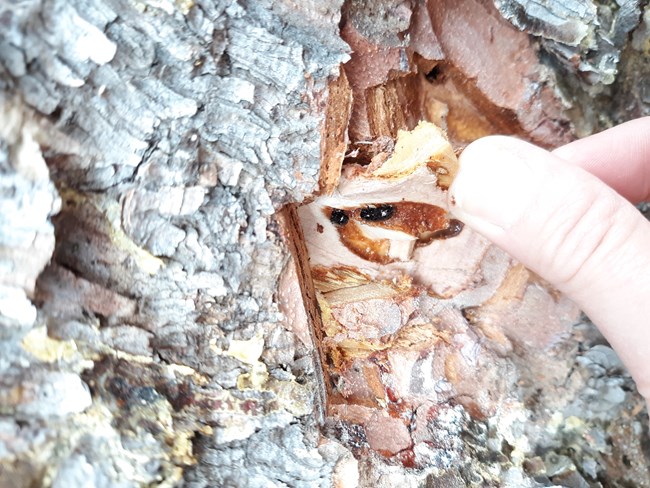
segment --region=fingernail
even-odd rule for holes
[[[523,214],[535,198],[535,188],[540,178],[540,172],[536,167],[535,161],[531,161],[530,151],[534,152],[532,159],[539,159],[541,149],[515,139],[504,137],[490,137],[471,143],[460,156],[460,170],[449,190],[451,214],[482,232],[492,233],[502,230],[506,230],[522,218]]]

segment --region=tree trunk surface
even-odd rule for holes
[[[650,487],[648,420],[645,405],[613,350],[574,305],[516,262],[447,215],[444,199],[458,153],[471,141],[488,134],[511,134],[549,148],[650,112],[650,8],[645,1],[363,0],[4,0],[0,10],[0,487],[134,487],[138,486],[237,487]],[[394,213],[429,215],[426,228],[394,223]]]

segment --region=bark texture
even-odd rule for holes
[[[311,354],[284,326],[274,296],[278,276],[288,257],[271,215],[286,202],[300,200],[315,189],[319,172],[320,130],[328,76],[336,74],[349,49],[338,36],[340,2],[194,2],[52,1],[4,2],[1,13],[2,105],[2,279],[1,306],[3,349],[0,403],[3,412],[1,486],[142,486],[150,484],[200,486],[327,486],[337,451],[319,451],[313,411]]]
[[[319,310],[305,307],[299,286],[312,278],[294,259],[303,240],[275,212],[320,190],[333,192],[342,163],[366,163],[390,151],[399,129],[413,129],[421,119],[444,124],[456,149],[487,133],[511,133],[550,146],[650,111],[648,78],[650,10],[642,1],[525,2],[476,0],[423,1],[263,0],[25,0],[0,3],[0,418],[0,486],[107,487],[163,486],[302,487],[357,486],[650,486],[643,406],[613,352],[586,322],[573,327],[561,364],[549,365],[558,396],[536,387],[534,370],[522,387],[529,402],[517,417],[475,418],[462,405],[448,405],[422,425],[444,455],[439,468],[419,471],[372,454],[354,458],[346,432],[319,430],[317,410],[322,406],[321,364],[315,356],[314,332]],[[498,317],[499,301],[490,304]]]

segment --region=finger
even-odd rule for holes
[[[568,164],[553,154],[513,138],[494,136],[476,141],[466,148],[460,159],[460,171],[450,189],[450,205],[455,216],[488,238],[572,298],[599,327],[624,362],[635,379],[640,392],[650,399],[650,243],[650,225],[632,205],[594,176],[582,169]]]
[[[572,142],[555,150],[553,154],[592,173],[633,203],[650,200],[650,117],[644,117],[620,125],[613,128],[583,139]]]

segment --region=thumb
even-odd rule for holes
[[[650,223],[626,200],[594,176],[540,148],[513,138],[493,136],[478,140],[467,147],[460,157],[460,171],[449,191],[452,213],[573,299],[600,329],[626,365],[636,382],[640,393],[650,399]]]

